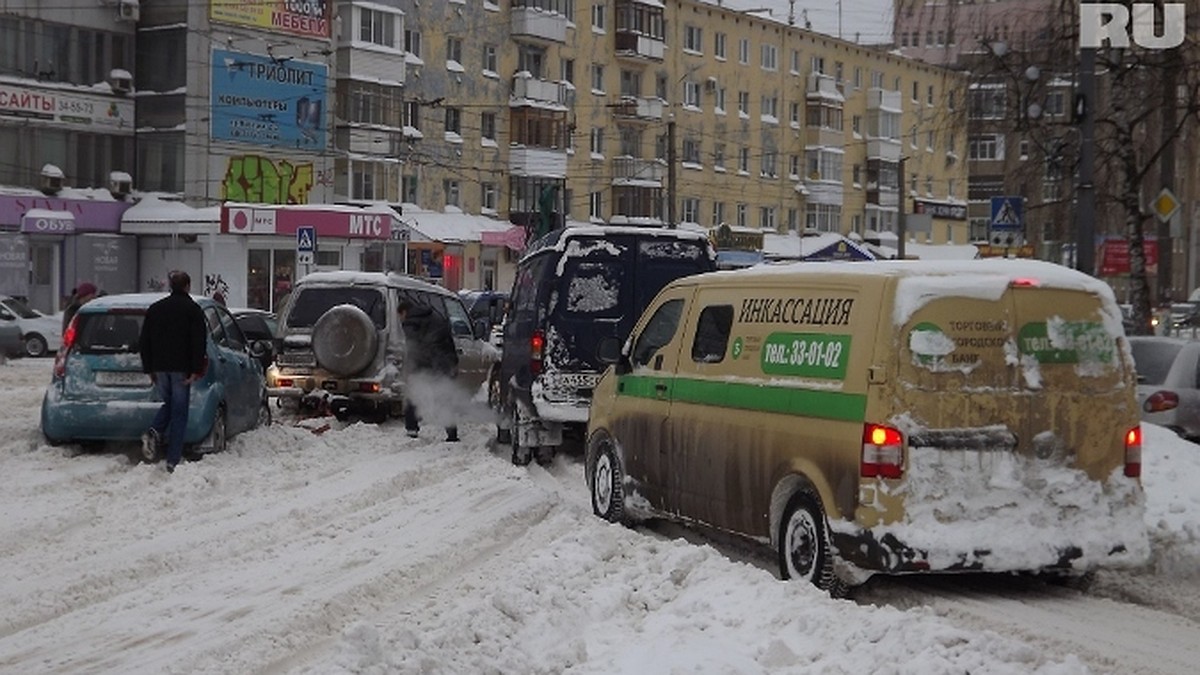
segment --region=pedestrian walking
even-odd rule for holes
[[[173,472],[182,457],[183,442],[188,419],[191,384],[204,376],[207,368],[206,348],[208,331],[202,308],[190,297],[191,277],[184,271],[174,271],[169,274],[170,294],[148,307],[139,340],[143,371],[148,373],[163,402],[150,427],[143,436],[143,449],[146,457],[155,457],[166,438],[167,472]]]
[[[89,282],[83,282],[73,291],[72,295],[63,315],[62,330],[64,334],[69,326],[71,321],[78,311],[81,306],[97,296],[97,287],[93,284]]]
[[[413,383],[422,379],[451,381],[456,377],[458,364],[457,350],[448,319],[436,312],[429,305],[415,305],[402,299],[397,307],[404,331],[406,344],[405,365],[408,375],[409,389],[413,389]],[[405,397],[405,425],[408,436],[416,438],[419,433],[420,415],[410,396]],[[445,428],[447,442],[458,442],[457,425],[449,425]]]

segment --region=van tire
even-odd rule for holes
[[[349,376],[361,371],[371,364],[376,356],[378,337],[374,323],[362,309],[352,305],[339,305],[329,309],[314,324],[312,332],[312,348],[318,364],[323,368],[336,375]]]
[[[604,435],[596,441],[596,454],[592,464],[588,482],[594,514],[599,517],[611,522],[624,524],[628,522],[624,504],[624,474],[622,465],[611,440]]]
[[[781,578],[785,580],[795,579],[807,581],[836,597],[845,596],[846,588],[835,575],[829,527],[818,497],[811,489],[803,489],[792,495],[780,521],[778,536],[778,559]]]

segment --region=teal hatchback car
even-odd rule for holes
[[[54,364],[52,380],[44,396],[41,412],[41,429],[50,444],[138,441],[150,425],[161,403],[148,375],[142,371],[138,340],[147,308],[164,294],[105,295],[82,306],[67,330]],[[224,450],[230,436],[271,422],[262,369],[255,356],[271,346],[247,340],[232,315],[222,306],[208,298],[193,296],[203,310],[209,331],[207,346],[208,367],[204,377],[192,385],[185,446],[192,455]],[[151,462],[159,457],[144,457]]]

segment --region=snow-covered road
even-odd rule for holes
[[[661,526],[631,530],[592,517],[578,457],[561,455],[550,468],[511,466],[506,448],[492,449],[490,426],[465,425],[461,444],[444,444],[434,429],[418,440],[405,437],[399,423],[339,425],[320,435],[286,422],[233,439],[229,452],[184,465],[172,476],[157,466],[133,465],[120,452],[86,453],[42,444],[37,411],[52,362],[24,359],[0,367],[0,388],[6,411],[0,431],[0,673],[868,673],[1192,673],[1200,650],[1200,451],[1156,429],[1147,430],[1147,485],[1154,458],[1166,457],[1172,474],[1152,512],[1155,567],[1135,574],[1104,573],[1087,595],[1023,580],[978,578],[875,580],[847,601],[835,601],[802,584],[786,584],[740,548]]]

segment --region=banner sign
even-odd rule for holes
[[[329,39],[330,35],[330,3],[326,0],[210,0],[210,20],[284,33],[301,37]]]
[[[1103,241],[1100,246],[1099,265],[1099,276],[1116,276],[1130,273],[1130,264],[1129,241],[1123,238],[1110,238]],[[1156,268],[1158,255],[1157,239],[1143,238],[1143,247],[1146,269]]]
[[[98,95],[37,88],[0,81],[0,117],[12,117],[43,122],[56,126],[78,129],[90,129],[106,133],[121,129],[133,135],[134,101]]]
[[[327,67],[322,64],[291,60],[276,60],[269,57],[217,49],[213,51],[211,90],[211,136],[213,140],[241,142],[265,146],[317,151],[326,150],[325,116],[327,92]]]
[[[328,237],[358,239],[391,240],[393,228],[400,227],[395,217],[383,211],[371,211],[359,209],[277,208],[227,204],[222,206],[220,231],[224,233],[246,235],[287,235],[296,238],[298,248],[301,242],[301,233],[309,233],[314,250],[318,237]]]
[[[913,214],[928,214],[934,217],[942,219],[967,220],[967,206],[962,204],[913,199]]]

